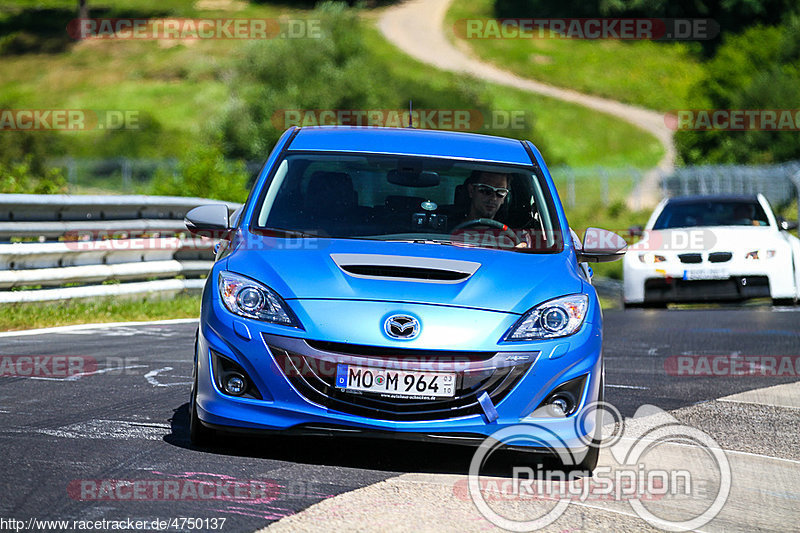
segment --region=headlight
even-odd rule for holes
[[[775,256],[776,252],[775,250],[755,250],[749,252],[745,255],[745,259],[757,260],[764,258],[771,258]]]
[[[543,303],[527,312],[511,329],[506,336],[506,340],[517,341],[561,337],[571,335],[579,329],[584,320],[588,306],[588,296],[583,294],[578,294],[557,298]]]
[[[233,313],[242,316],[289,326],[299,327],[298,323],[284,301],[272,290],[264,285],[245,277],[226,271],[221,271],[219,277],[219,290],[220,296],[227,309]]]
[[[643,253],[638,255],[640,262],[647,264],[652,264],[657,263],[666,262],[666,258],[664,256],[655,254],[651,252],[649,253]]]

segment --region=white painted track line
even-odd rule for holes
[[[199,322],[197,318],[185,318],[181,319],[175,319],[148,321],[116,322],[67,325],[54,327],[4,332],[0,332],[0,338],[5,337],[11,337],[50,334],[65,333],[76,331],[98,329],[106,329],[118,327],[146,326],[155,325],[167,325],[174,324],[195,323]]]

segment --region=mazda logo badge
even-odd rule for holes
[[[384,322],[384,330],[389,337],[406,340],[409,340],[418,337],[420,330],[420,323],[416,318],[405,315],[392,315]]]

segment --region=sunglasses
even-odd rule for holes
[[[493,194],[500,199],[504,199],[508,195],[509,191],[507,188],[495,187],[485,184],[479,183],[474,184],[477,191],[484,195],[489,196]]]

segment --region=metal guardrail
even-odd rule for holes
[[[189,197],[36,195],[13,194],[0,194],[0,303],[42,301],[201,289],[205,282],[204,277],[213,264],[213,242],[189,235],[183,224],[184,214],[197,205],[222,203],[232,212],[239,204]]]

